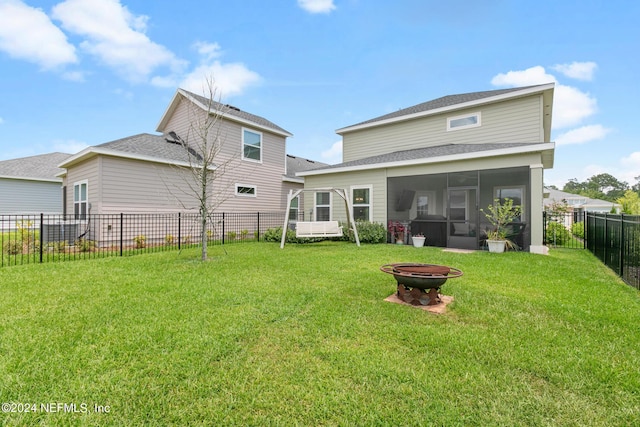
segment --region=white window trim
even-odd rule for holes
[[[351,199],[352,209],[361,206],[365,206],[369,208],[369,216],[368,221],[371,222],[373,221],[373,185],[357,185],[350,187]],[[354,194],[354,190],[358,190],[359,189],[369,189],[369,203],[365,204],[356,204],[353,194]],[[353,216],[353,210],[352,213]]]
[[[252,129],[243,127],[241,133],[242,131],[241,138],[241,160],[257,163],[262,163],[263,159],[264,147],[264,142],[263,133]],[[260,135],[260,159],[258,160],[245,157],[244,152],[245,143],[244,140],[246,131],[256,134]]]
[[[318,213],[317,211],[318,207],[329,207],[329,220],[332,220],[333,216],[332,201],[333,203],[333,192],[331,191],[316,191],[318,192],[314,192],[314,219],[316,222],[318,217]],[[317,202],[317,194],[319,193],[328,193],[329,195],[329,204],[327,205],[318,205]]]
[[[89,194],[88,179],[83,180],[79,181],[73,183],[73,215],[76,219],[82,219],[81,209],[78,210],[78,214],[77,218],[76,217],[76,204],[80,204],[84,203],[86,207],[86,215],[89,215]],[[82,201],[76,201],[75,195],[77,186],[82,186],[83,184],[86,185],[86,200]]]
[[[521,217],[521,222],[527,222],[526,213],[526,204],[527,200],[526,195],[526,186],[520,185],[506,185],[502,186],[495,186],[493,189],[493,195],[494,199],[498,198],[498,190],[507,189],[520,189],[522,193],[522,201],[521,208],[522,206]]]
[[[473,112],[475,113],[470,113],[462,115],[454,116],[447,118],[447,131],[454,131],[472,128],[479,127],[481,126],[481,112]],[[476,116],[477,118],[477,123],[473,124],[458,126],[452,127],[450,122],[457,120],[466,118]]]
[[[257,197],[258,191],[257,186],[248,184],[236,183],[235,186],[235,195],[241,197],[253,197],[253,198]],[[253,194],[247,193],[243,193],[239,192],[239,187],[251,188],[255,189]]]
[[[293,208],[291,203],[289,206],[289,212],[287,212],[287,215],[289,215],[289,221],[290,223],[294,223],[298,221],[300,214],[300,206],[301,200],[300,195],[299,195],[295,197],[291,200],[297,200],[297,207]],[[291,214],[292,210],[296,212],[295,218],[291,220]]]

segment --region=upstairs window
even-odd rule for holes
[[[447,131],[451,131],[477,127],[481,126],[481,116],[480,112],[473,113],[459,116],[456,116],[447,118]]]
[[[262,162],[262,134],[258,132],[247,130],[249,129],[243,129],[242,146],[243,144],[242,156],[242,160],[248,160],[258,162]]]

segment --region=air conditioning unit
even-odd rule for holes
[[[74,223],[58,223],[48,224],[46,223],[41,225],[43,234],[42,238],[44,244],[51,242],[57,242],[66,241],[69,245],[73,245],[78,235],[77,231],[78,229],[78,224]]]

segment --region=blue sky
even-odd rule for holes
[[[341,162],[341,140],[334,130],[445,95],[551,82],[556,82],[552,139],[557,143],[554,169],[546,171],[545,183],[561,186],[571,177],[581,181],[603,171],[632,184],[640,173],[640,121],[638,117],[640,62],[640,1],[522,1],[338,0],[218,1],[68,0],[64,1],[0,0],[0,160],[58,151],[76,153],[83,148],[143,132],[153,133],[177,86],[201,93],[204,77],[214,75],[223,101],[271,120],[295,135],[288,139],[287,153],[330,163]]]

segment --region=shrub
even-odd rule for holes
[[[175,239],[175,237],[171,234],[167,234],[169,235],[166,235],[164,240],[166,245],[171,245],[174,243]]]
[[[14,241],[9,241],[4,244],[4,248],[5,252],[9,255],[17,255],[22,253],[23,251],[23,245],[22,241],[18,240],[12,240]]]
[[[380,223],[365,221],[356,221],[356,225],[358,232],[358,236],[361,243],[371,243],[369,244],[385,243],[387,239],[387,230],[384,224]],[[346,240],[355,243],[355,235],[352,229],[350,229],[349,224],[345,223],[340,225],[342,225],[345,232],[342,240]]]
[[[286,233],[286,243],[311,243],[320,241],[325,239],[323,238],[300,238],[296,237],[296,233],[294,230],[288,229]],[[282,234],[282,227],[275,228],[270,228],[264,232],[263,239],[268,242],[281,242]]]
[[[555,222],[548,222],[546,229],[546,243],[550,243],[556,245],[562,245],[568,243],[571,239],[571,235],[567,229],[562,224]]]
[[[146,248],[146,236],[141,234],[134,237],[133,239],[135,246],[136,249],[139,249]]]
[[[231,231],[227,232],[227,238],[230,240],[235,240],[237,235],[238,234],[234,231]]]
[[[244,229],[241,232],[241,239],[244,240],[248,237],[249,231],[250,230]]]
[[[92,250],[95,246],[95,241],[90,240],[81,238],[75,241],[75,245],[81,253],[82,252],[88,252]]]
[[[585,234],[584,221],[580,221],[582,222],[574,222],[571,227],[571,233],[575,236],[581,239],[584,239]]]

